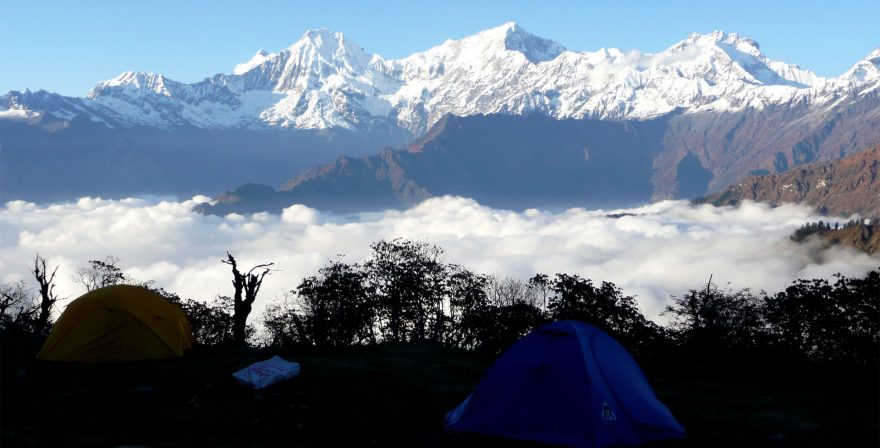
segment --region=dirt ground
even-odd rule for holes
[[[428,345],[368,347],[330,352],[302,349],[283,351],[225,348],[196,349],[180,360],[108,364],[70,364],[33,361],[41,341],[25,338],[3,337],[0,442],[3,447],[72,446],[228,447],[393,446],[532,446],[509,441],[443,432],[443,415],[466,397],[492,362],[492,358]],[[688,440],[663,446],[798,447],[880,447],[880,399],[876,367],[855,369],[826,366],[770,367],[757,362],[720,364],[700,361],[647,359],[641,364],[660,398],[688,431]],[[230,373],[276,354],[301,364],[301,376],[256,392],[237,384]]]

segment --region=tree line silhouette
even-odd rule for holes
[[[483,353],[496,354],[543,323],[573,318],[599,326],[636,354],[673,350],[695,354],[739,352],[759,352],[808,360],[876,364],[880,353],[880,272],[873,270],[860,279],[836,274],[833,279],[800,279],[779,293],[724,289],[712,283],[672,298],[662,315],[669,323],[661,326],[643,316],[635,299],[610,282],[598,282],[573,274],[538,274],[529,279],[499,278],[474,272],[462,266],[444,261],[442,248],[426,242],[397,239],[372,243],[372,254],[362,263],[347,263],[342,256],[330,260],[284,296],[268,304],[258,320],[261,331],[247,320],[264,278],[272,272],[272,263],[259,264],[248,270],[240,269],[231,253],[221,261],[231,267],[234,294],[206,302],[177,296],[148,282],[142,284],[181,306],[190,318],[195,339],[200,345],[253,344],[279,348],[310,346],[326,349],[387,343],[431,343]],[[36,295],[22,282],[0,285],[0,326],[4,332],[47,334],[51,326],[47,311],[58,301],[52,285],[57,269],[47,270],[45,259],[37,256],[32,273],[40,286]],[[76,271],[79,281],[89,290],[118,283],[135,283],[117,267],[118,259],[106,257]]]
[[[876,217],[869,219],[851,219],[842,225],[836,221],[832,227],[831,222],[826,222],[822,220],[815,222],[809,222],[796,229],[790,238],[792,241],[801,242],[805,240],[810,236],[814,234],[823,234],[842,229],[859,228],[863,233],[869,237],[873,234],[877,226],[880,225],[880,217]]]

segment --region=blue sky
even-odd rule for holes
[[[1,0],[0,5],[0,92],[29,88],[81,96],[96,83],[130,69],[157,72],[182,82],[194,82],[217,73],[229,73],[235,64],[246,61],[260,48],[275,52],[295,42],[308,29],[324,27],[341,32],[369,52],[393,59],[426,49],[449,38],[459,38],[514,20],[532,33],[555,40],[573,50],[594,50],[605,47],[657,52],[695,32],[706,33],[720,28],[756,39],[770,58],[798,64],[823,76],[837,76],[880,44],[880,0],[822,1],[751,1],[629,1],[510,0],[378,1],[273,1],[251,2],[218,0],[74,1]]]

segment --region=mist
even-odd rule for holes
[[[113,200],[83,198],[75,202],[45,205],[13,200],[0,209],[0,282],[32,281],[29,270],[37,253],[59,267],[55,290],[63,297],[73,299],[85,291],[74,278],[76,269],[113,254],[128,277],[141,281],[150,281],[185,298],[204,300],[232,293],[230,268],[220,262],[228,250],[243,268],[274,261],[276,269],[265,281],[253,315],[259,315],[265,305],[295,287],[330,259],[342,254],[347,262],[359,262],[370,255],[370,242],[399,237],[430,242],[445,249],[444,259],[480,273],[526,279],[537,273],[568,273],[617,284],[627,295],[635,295],[643,313],[656,320],[669,298],[703,286],[712,274],[713,283],[734,289],[780,291],[797,278],[831,277],[835,272],[857,277],[880,266],[880,259],[838,247],[823,250],[815,244],[796,244],[788,238],[803,223],[823,219],[805,206],[786,205],[775,208],[749,201],[735,208],[666,201],[624,210],[509,211],[489,208],[467,198],[444,197],[428,200],[408,210],[341,215],[326,213],[300,205],[289,206],[279,215],[264,213],[249,215],[205,216],[191,212],[192,207],[209,199],[201,196],[183,202],[158,198]]]

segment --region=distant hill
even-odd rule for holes
[[[342,157],[331,163],[313,168],[292,178],[277,191],[265,186],[246,185],[218,197],[215,205],[203,204],[197,209],[203,213],[220,214],[265,211],[277,212],[295,203],[332,211],[343,212],[409,207],[432,196],[456,195],[469,197],[489,206],[507,208],[588,206],[597,208],[648,202],[655,191],[651,183],[653,155],[657,153],[665,124],[665,119],[629,123],[597,120],[557,120],[541,115],[519,117],[495,115],[468,117],[447,116],[422,139],[400,150],[387,149],[376,155],[362,158]],[[710,175],[699,176],[706,170],[693,170],[697,177],[692,183],[703,183],[698,189],[704,192]]]
[[[832,245],[843,245],[870,254],[880,253],[880,218],[874,218],[870,220],[859,219],[850,221],[842,225],[819,222],[809,223],[799,228],[791,237],[792,241],[801,242],[812,240],[817,240],[826,248]]]
[[[784,203],[804,203],[815,207],[825,214],[847,216],[856,213],[866,217],[880,216],[880,180],[877,175],[880,170],[880,146],[873,149],[833,161],[808,164],[782,173],[750,177],[700,201],[717,205],[734,205],[745,200],[750,200],[777,205]]]
[[[757,167],[768,173],[817,160],[831,160],[880,144],[880,127],[872,126],[876,119],[857,108],[843,111],[818,129],[785,123],[797,114],[793,110],[751,111],[725,117],[694,114],[669,115],[641,121],[558,120],[539,114],[521,116],[499,115],[460,117],[448,115],[420,139],[397,150],[389,148],[376,155],[362,158],[344,157],[295,175],[273,192],[271,186],[238,188],[219,196],[215,205],[201,204],[197,210],[209,214],[276,212],[295,203],[340,212],[409,207],[431,196],[458,195],[469,197],[489,206],[514,209],[570,207],[619,208],[661,199],[698,197],[725,186]],[[844,141],[857,146],[848,148]]]

